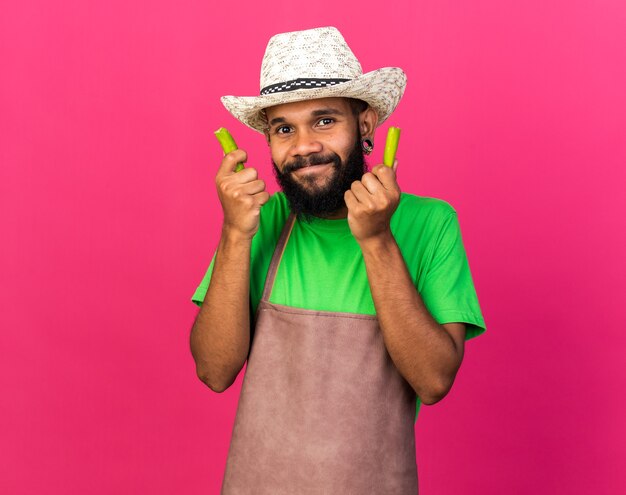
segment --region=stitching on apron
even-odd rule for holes
[[[270,311],[283,312],[291,314],[309,315],[313,315],[328,318],[351,318],[361,320],[377,320],[377,316],[356,313],[336,312],[332,312],[316,310],[312,310],[304,308],[296,308],[288,306],[280,305],[263,301],[264,308],[259,307],[259,311]],[[259,306],[261,306],[260,302]]]
[[[280,262],[287,245],[288,240],[295,223],[295,215],[290,213],[282,230],[272,257],[266,278],[264,288],[262,293],[261,300],[269,301]]]

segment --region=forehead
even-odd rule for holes
[[[266,108],[265,110],[268,121],[278,117],[287,118],[297,118],[299,115],[305,117],[315,112],[326,109],[332,109],[348,114],[350,113],[350,105],[348,98],[333,97],[329,98],[314,99],[288,103],[278,105]]]

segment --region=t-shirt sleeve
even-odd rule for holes
[[[453,322],[466,322],[466,341],[485,332],[486,328],[473,282],[465,249],[463,243],[457,213],[453,210],[445,219],[436,237],[430,263],[426,271],[420,294],[426,306],[436,321],[441,324]]]
[[[205,297],[206,293],[208,289],[215,261],[215,254],[214,254],[209,266],[202,280],[196,289],[191,299],[193,303],[200,307]]]

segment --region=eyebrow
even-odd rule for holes
[[[333,115],[342,115],[345,113],[335,108],[325,108],[323,109],[316,110],[311,113],[312,116]]]
[[[272,126],[279,123],[283,123],[286,122],[286,119],[282,117],[279,117],[272,119],[269,123],[270,126]]]
[[[324,108],[315,110],[311,112],[311,117],[318,117],[326,115],[345,115],[341,110],[334,108],[330,107],[328,108]],[[273,126],[280,123],[285,123],[288,121],[283,117],[276,117],[269,122],[269,126]]]

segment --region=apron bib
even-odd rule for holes
[[[296,218],[291,213],[283,229],[271,261],[262,297],[258,307],[254,336],[242,385],[222,487],[221,495],[342,494],[418,494],[414,431],[416,394],[406,380],[400,375],[387,352],[376,316],[308,310],[269,303],[269,298],[280,260]]]

